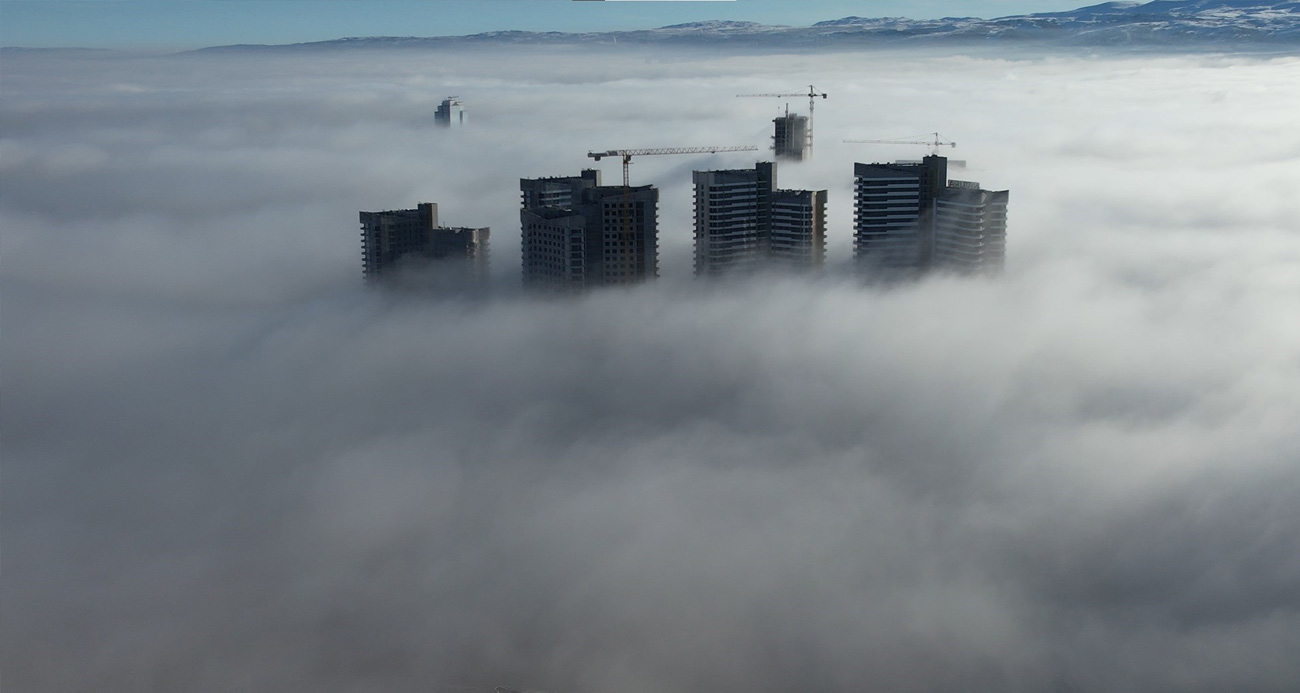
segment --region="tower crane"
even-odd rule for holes
[[[843,140],[844,143],[859,144],[892,144],[925,145],[930,146],[932,154],[936,153],[941,146],[945,146],[956,147],[956,142],[942,140],[939,133],[935,132],[926,135],[932,135],[934,139],[921,140],[909,138],[870,140]]]
[[[813,148],[813,119],[815,102],[817,97],[824,99],[828,97],[827,93],[817,91],[813,85],[809,85],[807,93],[773,93],[739,94],[735,96],[740,97],[774,97],[785,98],[805,96],[809,97],[809,108],[807,138],[807,146],[810,156]]]
[[[641,149],[622,149],[599,152],[588,151],[588,156],[598,161],[605,157],[622,157],[623,183],[625,189],[630,188],[629,175],[629,167],[632,156],[663,155],[729,152],[750,151],[757,151],[757,146],[719,146]]]

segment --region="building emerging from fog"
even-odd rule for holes
[[[936,267],[972,272],[1000,270],[1003,266],[1005,246],[1007,191],[992,192],[980,189],[978,183],[947,180],[948,159],[932,154],[917,162],[898,162],[886,164],[855,164],[854,259],[868,271],[884,277],[912,274]]]
[[[465,124],[466,120],[466,113],[462,104],[453,96],[442,101],[435,111],[435,124],[442,127],[459,127]]]
[[[521,179],[522,205],[521,214],[523,283],[529,287],[563,290],[577,290],[596,286],[640,283],[658,277],[657,209],[658,191],[654,186],[600,186],[600,172],[589,168],[576,177]]]
[[[778,190],[772,192],[770,231],[767,248],[769,261],[775,265],[790,268],[820,267],[824,263],[825,247],[825,211],[827,191],[795,190]]]
[[[773,120],[774,126],[773,147],[776,158],[801,161],[805,158],[809,141],[808,132],[808,117],[788,114],[788,108],[786,114]]]
[[[781,190],[776,188],[776,164],[771,162],[760,162],[752,169],[694,171],[695,272],[697,276],[718,276],[748,271],[767,263],[789,267],[814,267],[822,265],[825,249],[825,213],[826,191]]]
[[[889,270],[914,270],[927,266],[931,239],[934,201],[946,183],[947,162],[945,157],[927,156],[921,163],[855,164],[854,255],[857,261],[872,269]]]
[[[400,269],[427,270],[442,284],[460,283],[483,284],[488,278],[488,242],[491,231],[487,228],[447,227],[439,226],[437,205],[433,203],[419,203],[416,209],[359,213],[363,251],[363,273],[368,282],[396,274]]]
[[[1000,272],[1004,264],[1006,244],[1006,220],[1009,191],[985,191],[975,182],[950,180],[943,194],[936,200],[932,266],[964,272]]]

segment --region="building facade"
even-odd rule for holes
[[[826,231],[825,212],[827,191],[793,190],[775,190],[771,199],[771,219],[768,252],[769,260],[776,266],[788,268],[820,267],[824,262],[826,243]]]
[[[788,268],[820,266],[824,260],[826,191],[781,190],[776,187],[776,165],[772,162],[758,162],[753,169],[694,171],[695,271],[696,276],[719,276],[747,272],[771,264]]]
[[[802,161],[808,153],[808,116],[790,115],[787,110],[786,115],[774,119],[774,128],[773,145],[774,153],[777,158],[795,161]]]
[[[694,195],[695,276],[717,276],[753,269],[765,252],[770,233],[771,197],[775,185],[776,169],[773,162],[758,162],[753,169],[693,171]]]
[[[882,271],[908,271],[924,269],[929,263],[934,203],[945,185],[947,173],[946,157],[928,156],[921,163],[855,164],[854,243],[854,258],[863,266]]]
[[[977,183],[947,180],[948,159],[932,154],[917,162],[897,162],[885,164],[855,164],[854,255],[860,266],[882,277],[913,274],[935,268],[965,271],[996,271],[1001,269],[1005,254],[1006,208],[1008,193],[982,190]]]
[[[465,124],[467,120],[467,115],[463,106],[455,97],[449,97],[441,102],[435,111],[435,124],[442,127],[459,127]]]
[[[1005,258],[1008,191],[990,191],[981,189],[978,183],[961,181],[950,181],[945,191],[936,202],[932,265],[936,268],[966,273],[998,273],[1003,269]]]
[[[440,227],[438,220],[438,206],[434,203],[419,203],[416,209],[359,213],[363,256],[363,277],[371,282],[396,274],[403,269],[429,269],[443,279],[476,283],[486,282],[488,274],[490,228]]]
[[[525,286],[561,290],[579,290],[591,287],[640,283],[658,277],[657,189],[652,186],[600,186],[599,170],[584,170],[580,176],[530,179],[521,179],[522,206],[521,217],[523,282]]]

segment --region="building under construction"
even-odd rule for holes
[[[826,191],[781,190],[776,187],[776,163],[759,161],[753,169],[745,169],[693,172],[695,233],[695,275],[700,276],[718,276],[750,271],[766,265],[800,268],[820,266],[824,260]]]
[[[807,96],[809,100],[808,116],[791,115],[787,104],[784,115],[774,120],[773,150],[777,158],[794,161],[802,161],[812,157],[813,141],[813,117],[817,99],[827,99],[829,94],[817,90],[813,85],[809,85],[807,92],[738,94],[737,97],[766,97],[787,98]]]
[[[879,277],[905,276],[936,267],[968,272],[998,271],[1002,268],[1005,254],[1007,191],[985,191],[978,183],[948,180],[948,158],[931,154],[918,162],[855,164],[854,254],[858,264]]]
[[[774,126],[773,147],[776,158],[797,161],[803,161],[807,155],[809,142],[808,121],[807,116],[791,115],[787,110],[786,114],[773,120]]]
[[[773,191],[771,199],[771,218],[767,257],[768,261],[774,266],[792,269],[819,267],[823,264],[826,246],[825,236],[826,230],[825,213],[827,190],[778,190]]]
[[[984,191],[977,182],[950,180],[944,193],[936,201],[932,267],[966,273],[999,273],[1004,267],[1006,243],[1006,217],[1009,191]]]
[[[410,276],[427,274],[427,278],[441,285],[482,284],[488,279],[488,253],[489,228],[449,227],[439,226],[438,207],[436,203],[419,203],[416,209],[359,213],[363,253],[363,275],[368,282],[397,277],[405,269]]]
[[[521,179],[522,206],[521,213],[523,282],[525,286],[558,290],[578,290],[596,286],[640,283],[658,277],[657,212],[658,190],[650,185],[631,187],[600,185],[600,172],[589,168],[576,177]]]

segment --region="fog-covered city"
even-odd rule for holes
[[[713,690],[1286,691],[1300,686],[1300,142],[1300,56],[884,49],[767,55],[698,49],[502,45],[401,51],[224,51],[165,54],[6,51],[0,155],[3,423],[3,681],[7,691],[424,691],[505,686],[570,693],[653,693]],[[692,170],[752,167],[764,151],[635,159],[632,182],[659,187],[659,281],[566,296],[540,295],[519,285],[519,178],[574,175],[593,164],[616,182],[618,159],[592,164],[588,150],[767,143],[782,101],[734,97],[812,85],[830,94],[816,106],[816,156],[778,167],[782,186],[828,190],[827,265],[821,272],[700,281],[692,278]],[[995,277],[939,274],[891,285],[865,281],[852,265],[853,163],[920,158],[925,146],[842,144],[930,131],[955,139],[963,177],[1011,194],[1005,270]],[[434,201],[447,224],[492,228],[490,292],[387,291],[362,283],[357,211],[407,208]],[[433,108],[454,93],[471,115],[465,128],[435,129]]]

